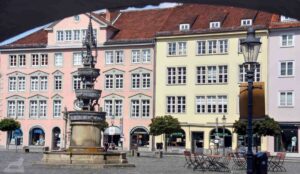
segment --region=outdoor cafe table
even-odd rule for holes
[[[221,158],[222,160],[222,155],[207,155],[206,159],[208,163],[207,169],[210,170],[215,171],[219,171],[223,169],[225,167],[223,163],[220,162]]]

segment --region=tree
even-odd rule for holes
[[[99,126],[101,131],[104,132],[105,130],[109,125],[106,121],[107,120],[103,120],[100,122],[100,126]]]
[[[165,146],[165,152],[167,149],[166,143],[167,144],[166,140],[166,135],[171,134],[177,132],[181,130],[181,127],[179,122],[177,118],[175,118],[170,115],[166,115],[164,116],[159,116],[152,119],[151,118],[151,122],[149,126],[150,128],[150,134],[154,136],[156,136],[164,134]]]
[[[7,132],[8,136],[8,140],[12,137],[10,137],[11,135],[11,131],[13,131],[20,128],[20,123],[17,121],[13,119],[9,118],[4,118],[6,119],[2,119],[0,122],[0,130],[6,132]],[[7,141],[7,146],[6,146],[8,149],[9,141]]]
[[[256,138],[260,139],[261,137],[266,136],[273,136],[278,135],[281,133],[281,129],[278,122],[268,116],[266,116],[265,119],[261,120],[256,120],[252,122],[253,124],[253,134],[256,135]],[[234,132],[240,135],[245,136],[247,133],[247,124],[248,126],[247,120],[238,120],[233,124]],[[256,145],[256,151],[258,151],[257,143],[255,143]]]

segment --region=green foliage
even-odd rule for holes
[[[180,124],[177,118],[173,118],[172,116],[168,115],[164,116],[159,116],[152,119],[150,125],[149,124],[150,130],[150,134],[156,136],[164,134],[170,134],[179,131],[181,128]]]
[[[105,121],[107,120],[103,120],[100,122],[100,126],[99,126],[101,131],[103,131],[104,132],[107,127],[108,129],[109,124]]]
[[[264,136],[274,136],[280,134],[281,130],[281,129],[278,122],[277,123],[274,119],[267,116],[265,119],[261,120],[257,120],[253,121],[253,133],[258,135],[259,137]],[[247,120],[238,120],[233,124],[234,132],[240,135],[246,135],[247,133]]]
[[[13,119],[9,118],[4,118],[6,119],[2,119],[0,122],[0,130],[3,131],[12,131],[17,129],[20,128],[20,123],[17,121]]]

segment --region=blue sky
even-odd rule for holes
[[[46,25],[41,26],[31,29],[20,34],[4,41],[0,43],[0,47],[2,45],[8,44],[24,37],[41,29],[42,28],[43,28],[49,25],[50,24],[46,24]],[[136,10],[151,9],[162,8],[166,8],[173,7],[177,5],[177,3],[161,3],[160,5],[156,6],[149,5],[143,8],[135,8],[131,7],[125,10],[127,11]]]

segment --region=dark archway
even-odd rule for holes
[[[21,129],[17,129],[15,130],[10,132],[11,135],[9,137],[9,144],[12,145],[17,145],[15,144],[19,145],[22,145],[23,143],[23,133]]]
[[[181,129],[180,131],[167,135],[167,145],[170,147],[172,147],[185,148],[186,144],[186,135],[185,131]]]
[[[60,128],[56,127],[54,129],[53,127],[52,134],[52,150],[59,150],[61,145],[61,132]]]
[[[45,144],[45,133],[43,129],[39,127],[36,127],[32,128],[29,132],[29,145],[38,146],[44,146]]]
[[[217,128],[219,129],[215,129],[211,130],[210,135],[210,143],[212,140],[216,143],[218,143],[219,147],[223,147],[223,145],[224,145],[226,149],[227,148],[232,147],[232,133],[227,129],[225,129],[225,134],[223,133],[223,129],[221,128]],[[225,135],[224,140],[224,144],[223,142],[223,136]],[[215,141],[216,140],[218,141]]]
[[[149,133],[147,129],[142,127],[135,127],[137,128],[133,128],[130,134],[130,147],[131,149],[144,148],[149,148],[150,143],[149,142]]]
[[[0,11],[0,42],[11,37],[33,28],[39,26],[70,16],[90,11],[108,8],[111,9],[131,7],[142,7],[148,5],[158,5],[158,4],[166,1],[162,0],[108,0],[68,0],[60,1],[46,0],[42,1],[38,0],[29,0],[25,1],[15,0],[10,0],[1,2]],[[300,2],[297,0],[289,0],[288,2],[285,0],[263,0],[265,1],[257,0],[182,0],[170,0],[167,2],[190,3],[196,3],[220,5],[226,5],[261,10],[281,14],[300,19]]]

